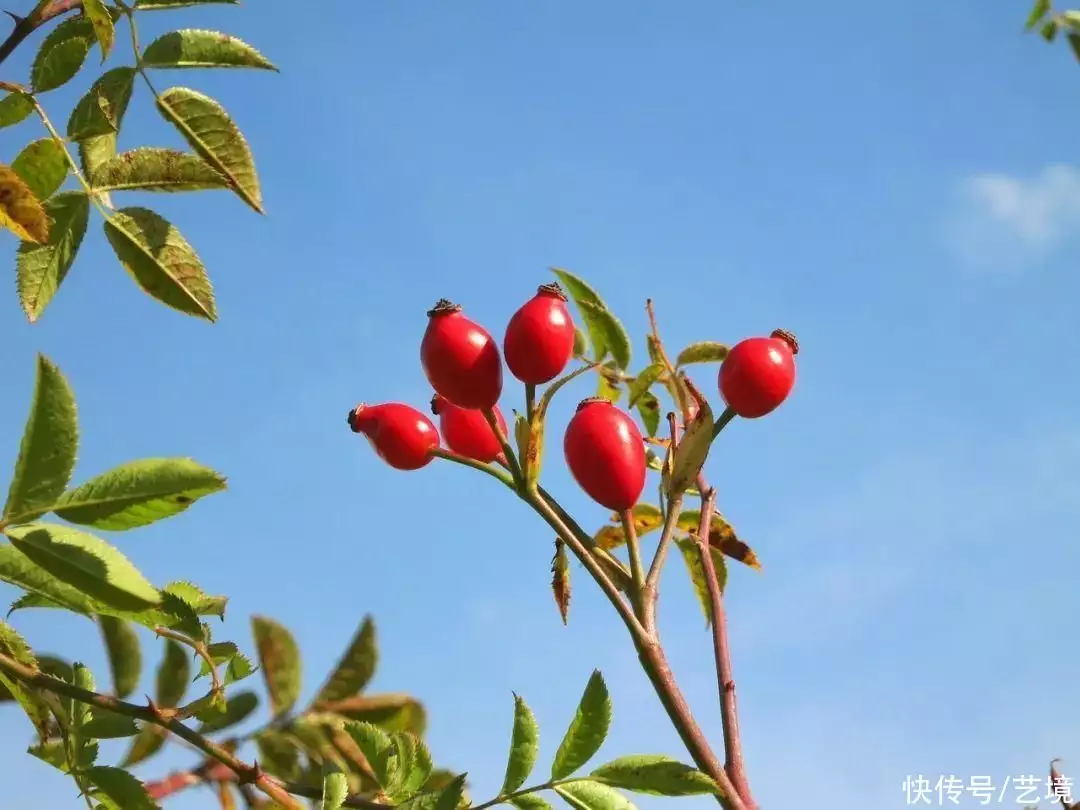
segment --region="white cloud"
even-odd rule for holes
[[[982,173],[968,177],[960,184],[958,204],[948,223],[947,239],[951,248],[967,263],[983,267],[1014,267],[1039,261],[1080,234],[1080,170],[1065,164],[1054,164],[1045,167],[1035,175],[1025,177],[1001,173]]]

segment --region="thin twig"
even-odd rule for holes
[[[0,45],[0,64],[10,57],[20,44],[36,30],[55,18],[82,7],[82,0],[41,0],[31,12],[25,17],[19,17],[9,13],[17,22],[8,37]]]
[[[639,620],[645,623],[644,610],[645,575],[641,555],[632,509],[626,509],[620,515],[623,531],[629,553],[632,581],[631,599],[634,604]]]

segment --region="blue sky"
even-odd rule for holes
[[[464,470],[434,465],[411,476],[384,468],[341,418],[356,401],[429,399],[417,355],[428,306],[451,296],[495,333],[555,264],[589,278],[635,335],[635,367],[644,355],[644,299],[654,298],[669,345],[792,329],[802,342],[796,393],[773,417],[730,427],[709,460],[723,510],[764,561],[764,574],[735,568],[727,591],[750,777],[761,806],[903,807],[906,775],[1008,778],[1044,771],[1053,756],[1080,761],[1080,720],[1073,663],[1080,437],[1074,330],[1080,298],[1080,168],[1078,156],[1080,69],[1067,51],[1021,35],[1026,3],[773,3],[402,3],[325,1],[144,15],[144,37],[181,25],[223,29],[259,46],[283,73],[175,73],[158,77],[218,96],[254,147],[269,213],[260,219],[229,194],[130,198],[169,215],[205,259],[215,284],[221,320],[213,326],[166,311],[139,292],[117,265],[95,221],[78,263],[39,325],[25,323],[13,292],[0,297],[1,458],[14,459],[39,349],[59,363],[77,392],[83,431],[78,480],[134,457],[187,454],[228,474],[231,488],[165,525],[112,538],[155,582],[184,576],[232,597],[226,631],[250,650],[249,614],[270,613],[295,631],[305,652],[305,696],[311,696],[365,612],[377,616],[383,658],[374,691],[411,691],[429,704],[431,745],[440,764],[470,772],[475,797],[490,797],[501,782],[515,690],[529,701],[542,724],[542,768],[551,757],[593,667],[608,677],[617,718],[602,755],[681,751],[612,612],[577,566],[569,628],[561,626],[548,589],[551,533],[522,506]],[[716,741],[720,732],[707,634],[677,558],[665,578],[662,633],[686,693]],[[0,759],[0,780],[13,807],[79,808],[69,781],[25,756]],[[98,640],[82,620],[23,612],[13,620],[37,648],[83,658],[106,678]],[[139,89],[121,145],[181,145]],[[548,486],[590,527],[605,519],[559,468],[557,443],[547,465]],[[24,719],[0,711],[0,745],[18,753],[29,737]],[[93,69],[45,101],[61,124]],[[0,135],[6,162],[37,132],[29,121]],[[141,771],[147,778],[194,760],[178,750]],[[565,394],[552,417],[557,435],[586,384]],[[166,805],[181,810],[214,806],[210,794],[194,791]],[[4,79],[23,76],[32,47],[5,64]],[[700,387],[713,392],[714,368],[701,369]],[[157,654],[147,637],[147,691]],[[509,385],[502,405],[513,408],[521,396]]]

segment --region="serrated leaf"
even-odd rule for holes
[[[683,366],[689,364],[701,363],[722,362],[727,356],[729,350],[727,346],[721,343],[712,341],[704,341],[691,344],[680,352],[676,360],[676,366]]]
[[[68,773],[67,753],[63,741],[59,739],[50,739],[28,747],[26,752],[64,773]]]
[[[322,786],[322,795],[320,805],[320,810],[340,810],[348,796],[349,790],[348,781],[344,772],[334,767],[328,765],[324,770]]]
[[[612,788],[597,782],[583,780],[557,786],[553,789],[575,810],[635,810],[635,806],[624,796]]]
[[[409,731],[419,736],[424,733],[426,726],[426,713],[422,705],[410,695],[401,693],[385,693],[387,694],[359,695],[336,702],[317,704],[320,709],[334,713],[350,720],[370,723],[388,732]]]
[[[270,774],[285,781],[296,781],[300,776],[300,749],[292,739],[283,733],[271,730],[266,730],[258,733],[254,739],[258,752],[258,760],[261,766]]]
[[[59,580],[26,557],[9,544],[0,543],[0,580],[24,589],[50,600],[69,610],[89,616],[96,607],[91,599],[73,587]]]
[[[257,212],[264,213],[260,187],[251,152],[246,140],[235,123],[221,105],[213,99],[189,88],[173,87],[157,97],[157,106],[162,115],[176,127],[195,152],[228,179],[234,191]]]
[[[109,712],[101,711],[94,709],[90,720],[86,723],[82,730],[83,736],[94,739],[113,739],[131,737],[139,734],[139,729],[131,718]]]
[[[313,705],[340,701],[358,694],[365,688],[374,674],[378,661],[378,654],[376,628],[372,616],[365,616],[347,649],[336,665],[325,684],[320,688],[313,701]]]
[[[238,5],[240,0],[135,0],[133,7],[137,10],[143,11],[156,10],[166,10],[187,7],[214,4],[229,4]]]
[[[615,316],[611,314],[597,292],[579,277],[559,268],[552,268],[552,272],[558,277],[559,281],[575,304],[585,325],[593,350],[595,360],[600,361],[610,353],[617,363],[620,369],[625,370],[630,362],[630,342],[625,330]]]
[[[601,782],[609,786],[646,794],[670,797],[711,794],[719,794],[719,788],[708,775],[690,766],[663,755],[633,755],[618,758],[594,770],[589,779]]]
[[[95,766],[85,771],[85,776],[96,789],[92,797],[104,803],[107,810],[159,810],[159,806],[150,796],[143,783],[134,776],[123,769],[105,766]]]
[[[660,378],[664,371],[664,366],[659,363],[653,363],[640,372],[628,386],[628,407],[632,407],[636,405],[644,394],[648,392],[650,387]]]
[[[0,226],[11,230],[20,240],[42,244],[49,240],[50,225],[44,207],[31,190],[13,168],[0,163]]]
[[[639,398],[636,406],[648,436],[655,437],[659,428],[660,420],[660,403],[656,396],[650,392],[646,391]]]
[[[37,670],[38,662],[29,645],[25,640],[15,629],[5,622],[0,621],[0,652],[19,663]]]
[[[25,686],[20,682],[0,671],[0,683],[21,707],[36,730],[41,740],[45,740],[51,715],[49,707],[45,700],[33,690]],[[0,621],[0,652],[19,663],[36,670],[40,667],[29,645],[15,629],[5,622]]]
[[[155,589],[125,556],[101,539],[66,526],[37,523],[16,527],[8,527],[6,532],[13,545],[33,562],[60,580],[74,587],[94,600],[121,610],[140,610],[161,604],[162,594]]]
[[[668,492],[671,497],[685,492],[696,480],[708,456],[713,440],[713,427],[714,421],[711,409],[706,401],[699,402],[699,410],[683,434],[675,451],[671,472],[668,482]]]
[[[30,116],[34,110],[32,97],[22,92],[11,92],[0,101],[0,128],[12,126],[21,122]]]
[[[259,700],[257,694],[252,691],[241,691],[228,696],[226,709],[222,714],[203,722],[197,730],[201,734],[220,731],[245,721],[257,709]]]
[[[226,483],[222,475],[187,458],[143,459],[125,463],[63,494],[58,500],[54,511],[62,520],[103,530],[120,531],[147,525],[183,512],[202,497],[225,489]]]
[[[664,520],[663,514],[657,506],[647,503],[638,503],[631,509],[635,530],[639,538],[662,527]],[[611,517],[613,522],[620,525],[605,526],[594,535],[594,539],[599,546],[606,550],[612,550],[620,547],[626,543],[625,534],[621,525],[621,516],[616,514]]]
[[[75,463],[78,445],[78,422],[74,396],[67,381],[57,367],[44,355],[38,354],[34,393],[3,515],[4,520],[10,523],[24,522],[35,519],[48,510],[68,485]]]
[[[31,142],[17,155],[11,165],[12,170],[20,177],[34,196],[40,201],[44,202],[62,186],[68,174],[69,166],[65,150],[52,136]]]
[[[544,799],[536,794],[530,793],[512,799],[508,802],[519,810],[552,810],[552,806]]]
[[[282,716],[291,710],[299,696],[301,685],[301,658],[296,642],[292,635],[284,626],[270,618],[262,616],[252,616],[251,623],[261,668],[263,672],[274,716]]]
[[[209,644],[206,651],[216,667],[231,660],[239,651],[238,647],[234,642],[228,641]],[[201,659],[200,669],[196,676],[196,679],[209,675],[211,671],[211,664],[204,659]]]
[[[111,133],[105,135],[90,137],[78,141],[78,152],[84,176],[92,182],[93,175],[100,167],[117,155],[117,133]],[[101,192],[94,195],[107,206],[112,207],[111,196],[106,192]]]
[[[370,723],[362,722],[349,722],[345,724],[344,729],[357,745],[367,761],[379,786],[385,788],[392,778],[390,755],[392,751],[392,739],[386,732]]]
[[[439,790],[420,794],[399,805],[399,810],[457,810],[462,801],[465,788],[466,774],[457,775],[446,787]]]
[[[197,155],[165,148],[143,147],[117,155],[100,166],[94,174],[93,183],[95,189],[106,191],[128,191],[135,190],[170,193],[211,189],[229,188],[227,179]]]
[[[43,244],[25,241],[20,243],[16,260],[17,287],[21,305],[30,322],[36,322],[56,293],[74,262],[87,228],[90,204],[89,198],[84,192],[70,191],[57,194],[46,201],[43,209],[52,222],[47,241]]]
[[[119,260],[146,293],[176,310],[213,321],[217,318],[212,286],[201,261],[194,250],[175,227],[159,214],[145,208],[131,207],[114,212],[104,223],[105,233]]]
[[[168,583],[162,590],[167,593],[172,594],[182,599],[191,606],[198,616],[203,616],[211,615],[224,619],[228,598],[223,596],[208,595],[197,586],[189,582],[182,581]]]
[[[402,801],[416,794],[426,783],[433,769],[433,762],[428,748],[419,737],[409,732],[401,732],[396,735],[395,740],[400,739],[409,741],[411,756],[407,770],[403,764],[403,760],[399,758],[398,766],[399,772],[396,782],[396,789],[393,795],[397,801]]]
[[[50,91],[64,85],[74,77],[82,67],[89,53],[94,36],[93,27],[85,17],[73,17],[63,21],[46,36],[41,45],[31,67],[31,85],[34,91],[38,93]]]
[[[571,596],[571,586],[568,560],[565,548],[565,543],[560,537],[556,537],[555,544],[555,553],[551,566],[553,595],[564,625],[567,625],[569,604]]]
[[[103,0],[83,0],[83,13],[91,22],[95,36],[100,46],[102,53],[102,63],[106,60],[113,46],[115,38],[115,29],[112,17]]]
[[[697,544],[693,539],[685,538],[676,538],[675,542],[681,553],[691,579],[697,599],[702,610],[707,626],[711,626],[712,619],[711,603],[704,570]],[[710,553],[712,557],[717,583],[722,593],[726,584],[727,569],[723,554],[718,550],[710,546]]]
[[[124,66],[112,69],[101,75],[74,107],[67,122],[67,136],[74,141],[82,141],[99,136],[114,135],[118,131],[125,115],[131,98],[136,71],[131,67]]]
[[[148,68],[255,68],[277,71],[276,67],[254,47],[235,37],[216,31],[193,29],[181,29],[163,35],[147,46],[143,53],[143,64]]]
[[[105,645],[114,687],[114,694],[122,700],[132,694],[138,685],[141,674],[142,664],[141,650],[137,634],[127,622],[110,616],[99,616],[98,621]]]
[[[500,795],[512,793],[522,786],[534,768],[539,754],[539,729],[532,711],[523,699],[515,693],[514,697],[515,705],[514,721],[506,771]]]
[[[595,670],[588,682],[574,717],[556,753],[551,772],[551,779],[562,779],[571,775],[588,762],[599,749],[607,736],[612,718],[612,706],[606,685],[599,670]]]

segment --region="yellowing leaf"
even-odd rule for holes
[[[277,71],[276,67],[252,46],[235,37],[216,31],[193,29],[184,29],[164,34],[147,46],[143,53],[143,63],[146,67],[159,68],[257,68]]]
[[[313,705],[317,705],[339,701],[352,697],[363,690],[374,674],[378,661],[378,650],[375,624],[371,616],[365,616],[352,641],[326,682],[320,689],[313,701]]]
[[[115,27],[108,8],[102,0],[83,0],[83,12],[92,24],[93,30],[102,52],[102,63],[106,60],[113,46],[115,38]]]
[[[110,191],[137,190],[156,192],[175,192],[229,188],[227,179],[201,158],[193,154],[163,148],[143,147],[120,154],[99,165],[93,176],[93,185],[96,190]]]
[[[709,534],[709,542],[712,547],[720,551],[726,556],[736,560],[756,570],[761,570],[761,564],[755,552],[744,542],[737,535],[730,523],[720,514],[714,514]],[[696,510],[690,510],[681,513],[677,524],[678,528],[691,533],[696,533],[699,527],[700,513]]]
[[[703,564],[696,542],[691,538],[677,538],[675,542],[682,555],[692,582],[694,590],[706,620],[706,625],[711,625],[711,603]],[[723,591],[726,584],[727,571],[722,552],[710,546],[709,549],[719,590]]]
[[[638,503],[632,509],[635,531],[639,537],[643,536],[660,528],[663,524],[663,515],[658,507],[647,503]],[[603,526],[593,537],[600,547],[610,551],[625,544],[626,539],[621,525]],[[614,513],[611,517],[612,521],[621,524],[621,516]]]
[[[50,225],[44,208],[32,191],[11,167],[0,164],[0,227],[8,228],[22,240],[41,244],[48,240]]]
[[[552,579],[552,590],[563,624],[567,625],[568,611],[571,595],[571,586],[568,559],[565,548],[565,543],[560,537],[556,537],[555,545],[556,549],[551,565]]]
[[[253,615],[251,622],[261,668],[263,672],[274,716],[280,716],[290,711],[298,698],[301,686],[301,661],[298,647],[291,633],[279,623],[267,617]]]

